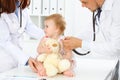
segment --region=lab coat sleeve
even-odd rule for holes
[[[5,41],[4,50],[5,48],[7,52],[8,51],[10,55],[14,57],[18,62],[18,66],[25,66],[25,65],[29,59],[31,57],[29,55],[24,53],[21,49],[9,41],[7,41],[6,43]]]
[[[91,50],[92,51],[96,54],[102,55],[106,56],[104,55],[109,56],[118,57],[118,56],[120,53],[120,14],[119,16],[120,12],[120,11],[119,7],[120,9],[119,3],[120,5],[120,0],[119,2],[115,2],[117,3],[113,5],[113,8],[111,12],[112,12],[112,15],[111,20],[112,18],[111,26],[110,24],[108,31],[109,29],[109,34],[110,38],[109,41],[105,40],[107,41],[103,43],[95,42],[89,43],[87,44],[92,46],[90,48]],[[83,45],[85,45],[84,43]]]
[[[28,10],[26,9],[25,8],[24,12],[27,17],[27,22],[25,30],[26,30],[26,33],[29,33],[27,34],[36,39],[40,39],[44,36],[44,32],[43,29],[39,28],[34,24],[33,23],[30,18],[29,13],[28,15]]]
[[[4,20],[0,20],[0,29],[1,27],[0,32],[0,46],[4,51],[5,49],[6,54],[11,55],[9,56],[15,59],[13,60],[17,60],[14,62],[18,62],[18,66],[24,66],[28,60],[30,56],[26,54],[24,54],[24,52],[18,47],[11,42],[11,39],[9,31],[7,25]]]

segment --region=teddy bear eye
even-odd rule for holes
[[[56,45],[55,43],[51,46],[56,47],[57,47],[57,43]]]

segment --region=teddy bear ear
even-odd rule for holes
[[[55,43],[51,46],[56,47],[57,47],[57,44]]]

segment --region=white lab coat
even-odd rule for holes
[[[17,16],[16,17],[15,13],[8,14],[4,13],[1,14],[0,23],[0,72],[2,72],[18,66],[24,66],[28,60],[28,59],[30,56],[26,54],[22,51],[22,46],[21,48],[20,42],[22,39],[23,32],[27,33],[29,35],[34,38],[39,39],[43,36],[44,36],[44,33],[42,29],[40,29],[34,25],[30,19],[30,18],[27,12],[27,9],[24,9],[22,12],[22,27],[20,30],[20,14],[18,14],[18,19]]]
[[[91,34],[93,35],[93,33],[94,32],[90,33],[89,32],[87,36],[91,36],[91,37],[87,38],[89,39],[83,39],[82,37],[83,41],[82,48],[83,50],[87,50],[87,49],[91,51],[91,53],[86,56],[83,57],[91,58],[89,57],[96,58],[112,59],[120,59],[120,14],[119,16],[120,12],[120,0],[105,0],[105,1],[102,7],[102,10],[100,18],[99,26],[96,25],[96,40],[94,41],[92,41],[93,36]],[[82,34],[78,37],[81,39]],[[90,30],[86,30],[91,28],[92,27],[88,28],[85,30],[88,31]],[[86,41],[87,40],[89,41]]]

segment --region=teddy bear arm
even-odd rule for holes
[[[43,63],[44,66],[46,71],[47,76],[49,76],[49,77],[57,75],[58,71],[58,70],[54,65],[47,63]]]
[[[47,56],[46,54],[41,54],[37,57],[37,61],[44,62]]]
[[[71,65],[70,61],[66,59],[64,59],[60,61],[58,65],[59,71],[62,72],[63,72],[69,69]]]

